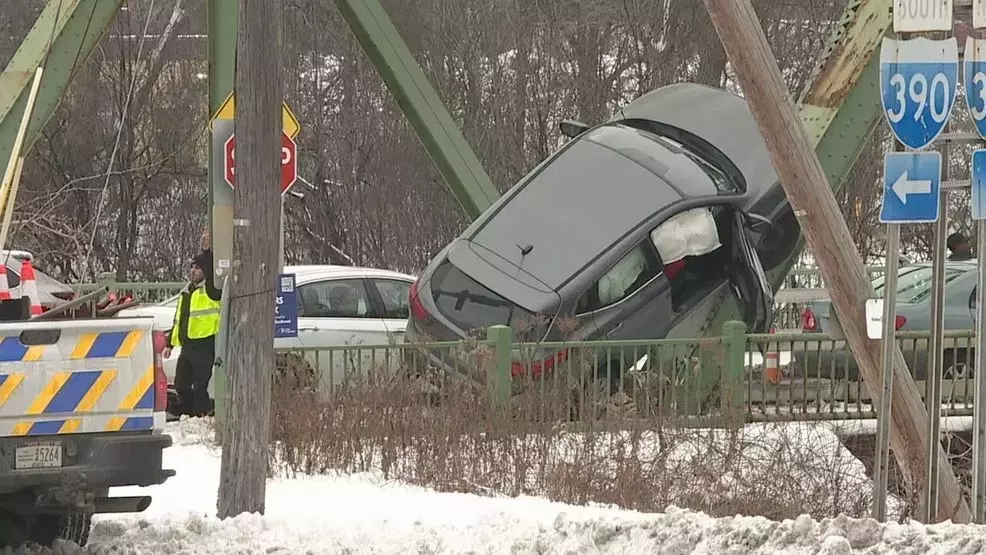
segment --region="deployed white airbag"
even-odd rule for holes
[[[688,210],[677,214],[663,223],[651,233],[651,237],[665,265],[680,260],[686,256],[698,256],[710,253],[721,246],[719,235],[715,220],[710,209],[703,207]]]

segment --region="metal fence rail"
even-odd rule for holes
[[[417,388],[424,398],[437,399],[466,393],[501,407],[525,405],[530,416],[560,420],[618,414],[623,418],[656,419],[695,417],[750,421],[838,420],[877,418],[875,408],[845,342],[820,333],[743,334],[743,324],[729,321],[719,337],[696,339],[520,343],[513,341],[508,327],[492,327],[487,338],[456,342],[346,346],[279,350],[277,383],[291,379],[292,387],[303,386],[318,392],[325,403],[345,391],[380,383]],[[946,331],[942,404],[945,415],[971,415],[973,404],[972,360],[973,330]],[[928,374],[928,332],[899,332],[896,338],[923,397]]]

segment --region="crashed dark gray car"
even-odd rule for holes
[[[733,293],[749,330],[763,332],[771,325],[773,295],[764,271],[778,265],[793,252],[799,235],[765,145],[745,101],[732,93],[695,84],[677,84],[652,91],[625,107],[611,121],[567,135],[575,137],[528,174],[432,260],[411,289],[407,341],[459,339],[496,324],[512,325],[520,340],[644,339],[696,335],[716,304],[710,300],[727,288]],[[556,358],[546,357],[544,371]]]

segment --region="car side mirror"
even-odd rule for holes
[[[570,119],[566,119],[559,122],[559,127],[562,134],[570,138],[574,138],[588,130],[589,126],[582,122]]]

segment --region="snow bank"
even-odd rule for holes
[[[671,507],[661,514],[647,514],[600,506],[573,506],[530,497],[508,498],[445,493],[384,481],[377,474],[337,475],[268,481],[266,515],[243,515],[222,521],[215,518],[220,460],[217,450],[212,446],[208,422],[192,420],[169,425],[169,432],[180,442],[165,452],[165,466],[178,470],[178,475],[164,485],[147,488],[119,488],[112,493],[120,495],[147,493],[155,498],[148,510],[137,515],[96,516],[88,553],[188,554],[257,553],[511,553],[807,553],[840,554],[862,549],[870,553],[974,553],[986,548],[986,527],[943,524],[937,526],[884,524],[868,519],[833,518],[817,521],[805,516],[777,523],[761,517],[712,518],[707,515]]]

